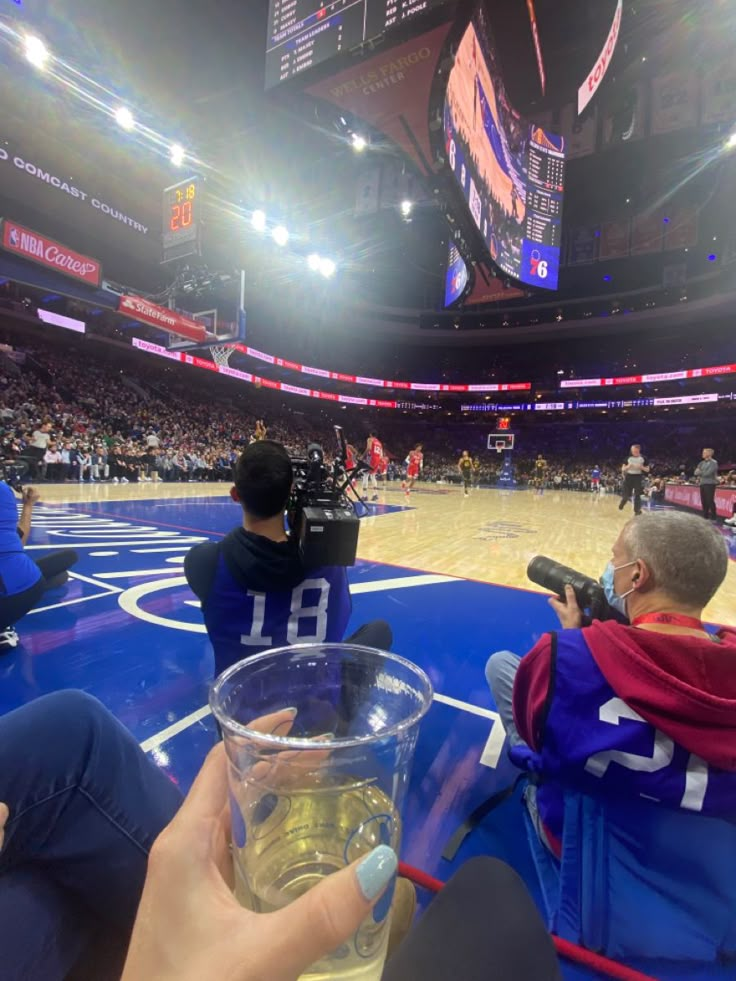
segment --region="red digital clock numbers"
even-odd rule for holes
[[[169,225],[170,231],[174,232],[191,227],[193,217],[193,206],[191,201],[186,201],[182,204],[173,204],[171,207],[171,213]]]
[[[191,227],[193,220],[193,208],[196,197],[196,184],[190,183],[186,188],[182,187],[175,188],[175,201],[171,203],[170,209],[169,228],[170,232],[177,232]]]
[[[164,262],[172,261],[194,254],[199,254],[201,225],[200,200],[202,185],[198,176],[193,176],[188,179],[164,189],[162,217],[162,238]]]

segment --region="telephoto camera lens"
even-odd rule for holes
[[[527,576],[533,582],[555,593],[563,600],[565,599],[565,588],[568,584],[572,586],[579,606],[584,609],[593,607],[599,602],[602,592],[600,584],[595,580],[546,556],[536,556],[530,562],[527,569]]]

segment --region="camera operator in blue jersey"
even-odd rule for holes
[[[214,649],[216,675],[251,654],[286,645],[342,641],[352,611],[346,569],[340,566],[306,567],[295,542],[285,528],[284,516],[294,479],[293,465],[283,445],[264,439],[247,447],[236,463],[231,497],[243,507],[243,522],[219,543],[203,543],[192,548],[185,559],[185,572],[188,583],[201,602],[205,624]],[[390,627],[380,620],[362,627],[347,641],[388,650],[392,641]]]

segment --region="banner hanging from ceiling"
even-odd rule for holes
[[[607,38],[600,55],[587,77],[580,87],[578,93],[578,115],[583,112],[598,90],[607,72],[617,45],[621,24],[623,9],[623,0],[618,0],[613,22]]]

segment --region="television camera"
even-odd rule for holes
[[[289,525],[305,566],[313,568],[326,565],[351,566],[355,564],[359,531],[359,517],[355,510],[360,501],[352,482],[367,466],[362,462],[348,471],[346,465],[347,447],[342,427],[335,425],[337,447],[333,463],[329,466],[325,462],[323,447],[315,443],[308,444],[306,458],[291,458],[294,475],[292,490],[287,511]],[[352,492],[355,502],[349,498]]]

